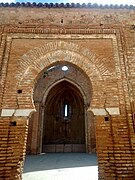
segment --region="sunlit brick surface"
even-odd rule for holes
[[[35,114],[33,123],[29,122],[29,127],[35,131],[30,131],[32,139],[28,140],[27,146],[32,147],[35,154],[40,153],[42,148],[39,139],[42,128],[38,130],[41,112],[43,99],[40,93],[42,92],[45,98],[45,94],[51,85],[50,83],[54,84],[61,78],[60,73],[55,73],[51,76],[49,82],[49,75],[45,80],[46,85],[44,89],[42,82],[36,91],[36,86],[42,76],[47,69],[55,65],[65,65],[65,62],[76,69],[69,77],[82,93],[84,91],[84,101],[86,125],[85,129],[86,143],[87,145],[86,150],[90,152],[95,150],[97,152],[99,180],[135,180],[135,162],[135,127],[134,123],[135,113],[135,106],[134,102],[135,96],[135,27],[134,23],[135,13],[134,9],[115,9],[63,8],[48,9],[34,8],[0,7],[0,75],[1,79],[0,94],[0,106],[1,110],[0,125],[0,179],[5,180],[20,180],[22,177],[22,171],[26,149],[26,142],[28,131],[28,121],[33,112],[37,109]],[[38,102],[34,100],[39,91]],[[96,149],[91,150],[94,143],[96,143]]]

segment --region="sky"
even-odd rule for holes
[[[64,3],[80,3],[80,4],[84,3],[88,4],[87,3],[95,4],[94,3],[105,5],[106,4],[110,5],[111,4],[116,4],[120,5],[121,4],[126,5],[124,4],[133,5],[135,6],[135,0],[0,0],[0,4],[2,2],[4,3],[9,2],[7,3],[15,2],[13,3],[18,2],[32,2],[30,3],[34,2],[38,3],[40,2],[45,3],[49,3],[53,2],[51,3],[57,3],[55,2],[59,3],[63,2]]]

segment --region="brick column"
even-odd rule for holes
[[[87,140],[87,150],[89,153],[96,152],[96,145],[95,130],[95,119],[94,115],[90,109],[88,109],[87,112],[87,122],[86,126],[87,130],[87,138],[86,136]]]
[[[105,117],[101,116],[96,116],[96,144],[98,160],[98,164],[99,174],[100,180],[105,179],[114,180],[116,179],[115,166],[114,155],[113,146],[113,142],[111,130],[110,125],[111,122],[107,121],[105,121]]]
[[[1,117],[0,120],[0,135],[1,133],[0,142],[0,179],[7,180],[5,179],[16,180],[21,180],[22,178],[22,170],[24,162],[26,146],[27,133],[28,129],[28,118],[26,117],[15,117],[11,116],[13,117]]]
[[[30,153],[32,154],[36,154],[38,153],[40,148],[39,146],[40,142],[39,144],[40,139],[39,130],[39,122],[40,118],[39,120],[40,114],[40,103],[38,102],[35,103],[36,112],[34,113],[33,114],[31,118],[32,122],[32,126],[31,128],[33,129],[30,129],[31,133],[31,137],[29,138],[31,138],[30,143],[31,141],[31,148],[30,152],[31,151]]]
[[[98,161],[99,169],[99,175],[100,179],[107,179],[111,180],[118,179],[127,179],[134,180],[134,174],[132,158],[130,142],[128,131],[128,126],[126,120],[126,116],[120,116],[122,115],[116,116],[117,115],[109,117],[103,116],[96,116],[96,136]]]

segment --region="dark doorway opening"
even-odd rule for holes
[[[85,142],[85,118],[84,101],[82,95],[77,87],[72,84],[69,82],[64,80],[53,87],[49,92],[45,102],[44,117],[43,133],[42,140],[42,151],[45,152],[84,152],[86,151]]]

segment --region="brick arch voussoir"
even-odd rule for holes
[[[19,83],[18,83],[20,88],[22,86],[20,85],[28,84],[28,82],[33,81],[35,78],[36,80],[38,76],[41,71],[51,65],[58,62],[67,62],[71,63],[75,65],[84,71],[90,79],[96,78],[97,79],[101,80],[103,79],[102,75],[98,69],[95,64],[94,64],[87,58],[75,52],[70,51],[66,50],[65,51],[61,50],[56,50],[58,51],[53,51],[48,53],[44,56],[39,58],[28,67],[25,72],[20,79]],[[34,85],[34,81],[33,83],[29,83]]]
[[[58,51],[53,51],[46,54],[45,56],[41,57],[38,59],[32,64],[31,64],[23,75],[23,76],[18,84],[18,89],[22,89],[23,93],[23,94],[19,96],[21,97],[20,99],[18,95],[18,103],[19,107],[24,108],[25,108],[25,106],[24,101],[21,101],[21,99],[25,99],[25,102],[27,102],[27,108],[31,109],[35,109],[35,107],[33,101],[33,91],[36,79],[39,77],[41,72],[46,68],[58,62],[65,62],[71,63],[75,65],[84,71],[91,81],[93,87],[96,85],[93,85],[95,81],[100,81],[102,80],[102,76],[96,67],[91,62],[91,61],[83,56],[74,52],[65,50],[66,51],[60,50],[56,50]]]
[[[98,81],[99,79],[100,83],[104,78],[104,77],[97,65],[94,61],[99,62],[99,61],[95,55],[95,54],[88,55],[88,51],[87,50],[87,54],[81,53],[80,49],[79,51],[79,46],[75,44],[76,45],[73,44],[75,48],[73,49],[70,47],[64,47],[68,44],[62,41],[61,43],[55,42],[55,44],[53,43],[48,43],[46,48],[46,46],[41,47],[40,52],[39,49],[35,49],[26,54],[22,57],[23,61],[24,62],[20,64],[20,69],[19,67],[20,72],[20,76],[18,84],[18,89],[22,89],[23,90],[23,94],[21,95],[21,99],[23,99],[23,95],[27,101],[27,108],[34,109],[35,109],[33,101],[32,90],[33,92],[35,82],[38,77],[42,71],[55,63],[60,62],[67,62],[71,63],[75,65],[84,71],[91,81],[93,87],[95,86],[93,85],[95,80]],[[19,107],[23,108],[26,108],[25,103],[23,107],[23,103],[18,99],[18,103]],[[103,67],[103,64],[100,63],[100,67]],[[72,44],[73,43],[69,44],[72,45]],[[47,49],[46,51],[44,50]]]
[[[35,48],[32,50],[31,50],[22,56],[19,61],[19,65],[18,76],[20,75],[20,79],[25,73],[25,72],[28,68],[30,66],[34,63],[34,64],[42,57],[47,56],[45,55],[52,52],[56,52],[60,50],[61,50],[64,52],[68,51],[78,54],[82,56],[86,59],[89,59],[89,63],[92,62],[90,63],[94,64],[102,76],[111,75],[111,74],[108,69],[108,68],[100,59],[97,55],[88,49],[82,47],[77,44],[71,42],[61,41],[53,41],[55,42],[50,42],[41,47]]]
[[[41,47],[35,48],[31,50],[25,54],[20,58],[18,62],[19,62],[19,73],[22,74],[23,74],[26,69],[34,62],[41,57],[45,56],[48,53],[52,51],[56,51],[61,49],[64,50],[64,49],[77,51],[78,50],[79,52],[79,46],[75,44],[70,42],[68,43],[64,41],[53,41],[55,42],[50,42],[46,44]]]

